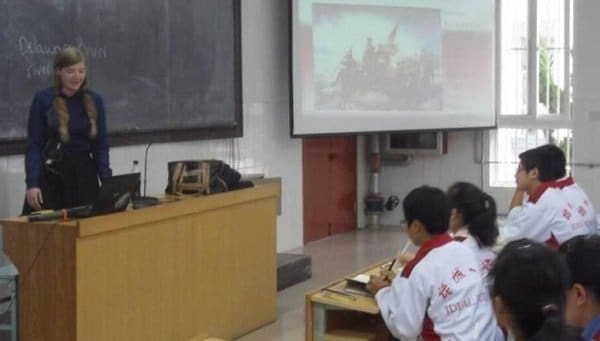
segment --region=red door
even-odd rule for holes
[[[356,137],[337,136],[329,137],[304,138],[303,143],[303,185],[304,243],[324,238],[330,235],[355,230],[356,226]]]

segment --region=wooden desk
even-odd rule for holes
[[[322,341],[332,337],[327,334],[327,313],[333,311],[347,311],[363,313],[372,316],[379,316],[379,310],[374,297],[357,294],[344,295],[325,290],[329,288],[343,293],[346,286],[346,279],[340,279],[314,291],[307,293],[305,297],[305,340],[310,341]],[[385,264],[389,264],[390,260],[381,261],[349,276],[355,276],[361,274],[371,274],[378,275],[380,272],[380,267]]]
[[[204,197],[187,199],[142,209],[78,220],[30,223],[20,219],[0,221],[4,228],[4,249],[20,272],[19,299],[19,340],[68,341],[73,340],[188,340],[203,334],[226,339],[237,337],[275,320],[276,316],[276,213],[279,188],[278,184],[266,184],[252,188]]]

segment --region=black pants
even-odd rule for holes
[[[54,166],[52,171],[43,167],[41,169],[39,183],[43,198],[43,209],[61,209],[90,204],[94,201],[98,193],[99,188],[97,168],[95,160],[92,159],[89,154],[81,154],[65,158],[59,163]],[[25,201],[22,214],[30,214],[33,210]]]

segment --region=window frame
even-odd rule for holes
[[[538,45],[538,0],[528,0],[527,9],[527,32],[528,36],[527,43],[527,57],[528,61],[527,80],[527,113],[522,115],[502,115],[502,68],[503,62],[502,57],[503,53],[502,46],[502,13],[501,0],[496,0],[496,7],[496,66],[496,123],[496,130],[504,128],[535,129],[572,129],[572,78],[571,74],[572,56],[572,38],[571,34],[572,20],[572,0],[562,0],[564,8],[565,17],[563,30],[564,36],[564,66],[564,78],[566,82],[564,91],[568,93],[568,98],[560,113],[552,114],[538,114],[538,79],[539,63],[538,58],[539,54]],[[485,190],[497,199],[499,213],[507,213],[509,203],[515,188],[491,186],[491,165],[501,162],[497,160],[491,160],[491,144],[498,145],[497,141],[493,141],[492,131],[482,134],[482,183]]]

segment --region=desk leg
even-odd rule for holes
[[[17,341],[18,339],[18,289],[19,283],[18,281],[19,279],[17,275],[14,280],[14,286],[13,290],[14,290],[11,304],[13,305],[11,311],[11,326],[12,324],[11,333],[11,340],[13,341]]]
[[[323,341],[324,339],[326,324],[326,310],[324,305],[319,303],[313,302],[313,341]]]
[[[16,322],[16,309],[18,308],[14,307],[16,308],[11,309],[11,341],[17,341],[17,335],[18,331],[17,330],[18,326]],[[15,302],[11,304],[16,304],[16,302]]]

